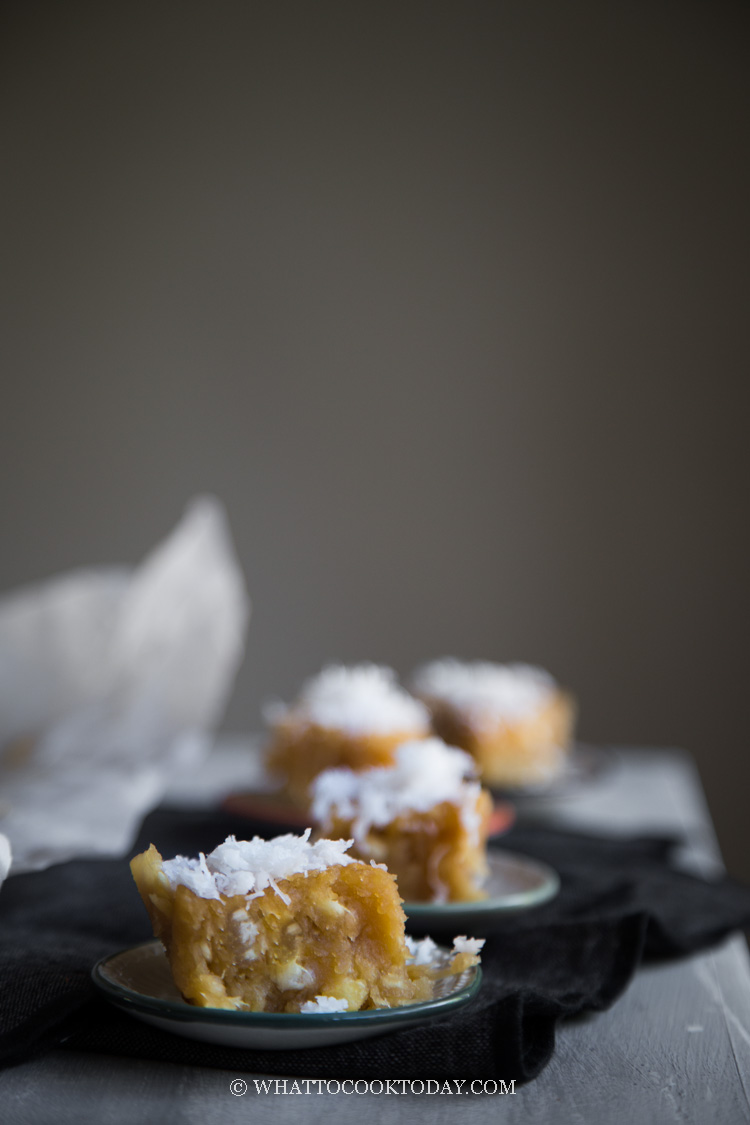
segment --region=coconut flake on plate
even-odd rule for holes
[[[485,945],[485,939],[467,938],[464,934],[455,938],[453,942],[453,952],[457,954],[462,953],[468,953],[477,956]]]
[[[439,954],[439,949],[435,942],[428,936],[421,939],[417,939],[407,935],[405,937],[406,944],[414,964],[419,965],[425,965],[432,964],[437,958]]]
[[[322,995],[317,995],[314,1000],[307,1001],[301,1005],[300,1012],[305,1013],[331,1013],[344,1012],[348,1010],[348,1002],[344,999]]]

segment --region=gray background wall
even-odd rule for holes
[[[32,3],[7,1],[0,9],[1,307],[0,510],[4,527],[0,587],[8,588],[87,562],[135,561],[174,524],[191,493],[213,490],[226,502],[255,607],[247,656],[226,723],[254,728],[263,698],[288,695],[327,659],[386,661],[405,673],[420,659],[446,653],[541,662],[579,694],[582,736],[594,741],[685,745],[697,756],[730,868],[748,877],[748,623],[747,434],[750,67],[745,3],[512,0],[505,2]]]

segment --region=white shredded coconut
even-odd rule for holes
[[[267,841],[256,837],[249,841],[239,841],[232,835],[207,856],[201,853],[196,860],[180,856],[163,862],[162,868],[172,888],[183,884],[200,897],[218,899],[222,896],[244,895],[251,899],[258,897],[271,887],[288,903],[289,899],[279,888],[276,882],[297,874],[318,871],[334,865],[347,865],[357,861],[345,853],[354,841],[320,839],[312,844],[309,839],[311,830],[307,829],[303,836],[286,835]]]
[[[406,944],[415,965],[427,965],[433,963],[436,959],[438,955],[438,947],[434,941],[428,936],[422,939],[415,939],[406,934],[405,938]]]
[[[471,756],[435,737],[403,743],[395,749],[395,765],[356,772],[343,768],[324,771],[312,783],[311,813],[316,823],[326,826],[336,817],[352,822],[351,830],[358,845],[363,846],[371,827],[383,827],[407,810],[424,812],[447,800],[459,807],[463,823],[476,843],[481,828],[477,806],[481,785],[473,779],[476,768]]]
[[[460,953],[469,953],[475,955],[479,954],[485,943],[485,939],[480,939],[468,938],[462,935],[454,938],[453,945],[453,952],[457,954]]]
[[[264,710],[264,718],[272,725],[287,721],[311,724],[352,734],[405,732],[418,735],[429,731],[429,715],[424,705],[415,699],[400,686],[392,669],[371,664],[353,666],[330,665],[304,684],[297,702],[289,707],[279,703],[268,704]]]
[[[300,964],[294,959],[285,964],[272,975],[272,979],[282,991],[297,991],[314,983],[314,974],[305,966]]]
[[[258,935],[259,929],[255,923],[249,921],[247,922],[241,922],[238,927],[238,935],[241,942],[248,950],[251,950]]]
[[[556,682],[545,670],[525,664],[500,664],[485,662],[463,662],[450,657],[426,664],[417,670],[413,679],[414,690],[430,704],[444,703],[461,712],[467,721],[480,725],[494,725],[500,722],[520,720],[532,714],[549,701],[556,689]]]
[[[440,955],[439,947],[429,936],[418,940],[406,934],[405,939],[408,950],[415,965],[429,965],[437,962]],[[467,953],[478,955],[485,944],[485,939],[471,939],[464,936],[459,936],[454,939],[452,954]]]
[[[344,999],[322,995],[316,995],[315,1000],[307,1001],[301,1005],[300,1012],[305,1013],[314,1013],[343,1012],[348,1010],[348,1002]]]

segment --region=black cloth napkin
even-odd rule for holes
[[[713,944],[735,929],[750,927],[750,890],[726,878],[706,882],[673,866],[676,840],[663,838],[613,839],[585,836],[546,828],[518,827],[501,840],[501,847],[541,859],[555,867],[562,879],[561,893],[547,905],[503,921],[482,950],[483,982],[478,997],[462,1011],[416,1028],[342,1046],[284,1051],[241,1050],[195,1042],[150,1027],[113,1008],[95,992],[88,973],[98,958],[151,937],[148,920],[125,860],[80,860],[37,873],[10,877],[0,891],[0,1064],[10,1065],[55,1046],[248,1072],[322,1079],[368,1078],[393,1079],[497,1078],[520,1083],[536,1077],[552,1055],[559,1020],[608,1007],[622,993],[644,957],[675,957]],[[192,813],[163,809],[146,818],[134,854],[153,841],[165,857],[209,851],[231,833],[245,839],[253,834],[274,835],[276,830],[222,813]]]

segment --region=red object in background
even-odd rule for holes
[[[503,834],[509,830],[514,824],[516,817],[516,811],[514,805],[506,801],[495,801],[489,823],[489,837],[492,838]]]

